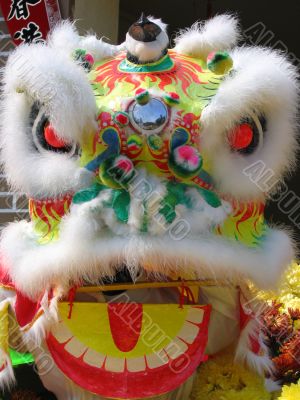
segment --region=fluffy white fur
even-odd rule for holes
[[[213,51],[218,51],[230,49],[236,44],[239,38],[238,20],[234,16],[225,14],[217,16],[205,22],[196,22],[191,28],[181,31],[175,40],[175,50],[179,53],[196,57],[206,58],[209,53]]]
[[[104,42],[102,38],[100,40],[94,35],[79,36],[74,24],[72,24],[68,21],[64,21],[58,24],[54,30],[49,36],[47,41],[50,47],[63,52],[70,55],[77,49],[83,49],[94,56],[95,61],[99,61],[105,58],[112,57],[122,50],[124,50],[124,44],[118,45],[119,46],[114,45]]]
[[[265,164],[265,170],[270,169],[273,174],[272,182],[281,179],[284,173],[293,167],[295,161],[297,124],[296,118],[298,94],[296,69],[280,54],[272,50],[260,48],[238,48],[231,53],[234,61],[234,72],[222,82],[215,96],[202,113],[201,120],[203,125],[202,148],[212,159],[212,173],[218,188],[221,193],[246,200],[264,198],[266,194],[260,185],[253,183],[250,178],[246,176],[243,170],[259,160]],[[247,156],[232,152],[227,141],[228,131],[243,118],[249,116],[253,112],[259,115],[264,114],[267,120],[267,129],[261,146],[252,154]]]
[[[41,301],[41,307],[43,311],[42,315],[38,317],[30,327],[28,326],[22,329],[22,335],[23,342],[26,347],[29,353],[33,353],[36,348],[41,346],[43,341],[47,335],[54,324],[58,322],[58,310],[57,308],[60,297],[59,295],[55,295],[51,300],[49,305],[48,297],[49,293],[46,290]]]
[[[3,389],[10,389],[15,383],[15,378],[13,369],[9,355],[8,355],[4,353],[0,349],[0,360],[5,360],[3,361],[7,364],[4,370],[0,372],[0,387]]]
[[[50,152],[39,153],[33,146],[32,141],[32,133],[28,126],[28,116],[30,111],[31,103],[24,94],[12,92],[6,99],[2,122],[3,128],[1,140],[2,152],[2,159],[4,163],[5,172],[10,183],[14,189],[26,193],[29,197],[42,198],[51,198],[59,196],[67,192],[71,192],[85,186],[89,181],[91,175],[88,171],[78,168],[76,157],[70,157],[67,155]]]
[[[75,158],[71,158],[67,155],[48,152],[41,153],[37,152],[33,145],[32,133],[29,127],[29,117],[32,104],[38,101],[43,105],[58,136],[70,142],[75,143],[79,142],[85,133],[95,128],[96,107],[93,93],[83,69],[61,52],[56,51],[48,46],[36,45],[32,46],[20,46],[9,59],[4,74],[4,94],[2,103],[1,126],[1,136],[2,158],[7,176],[14,189],[27,193],[30,197],[56,197],[68,191],[72,191],[86,183],[87,173],[79,171]]]
[[[241,333],[236,351],[235,357],[235,361],[247,365],[251,369],[260,375],[265,376],[265,373],[271,374],[274,370],[274,365],[268,353],[268,349],[260,335],[258,339],[259,343],[265,354],[261,355],[256,354],[251,351],[251,345],[250,336],[257,337],[260,327],[259,322],[255,319],[251,319]]]
[[[15,111],[10,109],[6,103],[7,97],[17,92],[21,95],[25,96],[28,102],[33,101],[37,101],[43,104],[50,117],[50,121],[56,131],[58,136],[67,140],[72,141],[81,139],[85,131],[93,128],[96,111],[95,99],[84,70],[69,58],[68,54],[64,55],[47,46],[37,44],[32,46],[21,46],[9,57],[4,74],[4,112],[11,113]],[[4,123],[3,129],[8,128]]]
[[[125,45],[126,50],[138,58],[141,63],[153,62],[160,58],[164,49],[166,49],[169,43],[169,39],[166,31],[167,25],[163,23],[160,19],[154,19],[151,15],[148,19],[158,25],[162,29],[161,33],[157,36],[156,40],[152,42],[142,42],[138,41],[131,37],[129,33],[126,34],[126,38]]]
[[[24,221],[12,224],[5,228],[2,234],[1,245],[2,265],[7,266],[9,273],[19,289],[31,296],[36,296],[51,285],[57,285],[68,286],[69,281],[85,278],[94,283],[104,276],[114,275],[115,268],[125,263],[131,271],[139,271],[140,266],[151,272],[167,274],[173,272],[192,270],[196,272],[199,278],[227,279],[231,281],[238,281],[246,276],[254,280],[259,287],[270,287],[276,283],[284,269],[293,257],[293,252],[288,236],[283,232],[274,230],[270,232],[258,248],[248,248],[242,245],[211,234],[189,235],[177,241],[167,232],[163,235],[154,237],[149,235],[132,235],[122,236],[112,235],[94,215],[85,208],[74,212],[65,218],[62,224],[60,240],[54,243],[42,246],[37,243],[31,224]]]

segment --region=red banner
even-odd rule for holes
[[[49,31],[61,17],[58,2],[57,0],[0,0],[0,5],[10,33],[16,45],[23,43],[42,42],[46,39],[47,34]]]

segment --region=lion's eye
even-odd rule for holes
[[[232,150],[232,151],[247,155],[251,154],[261,145],[262,145],[266,122],[264,117],[258,117],[254,114],[253,116],[242,119],[239,124],[234,127],[228,134],[228,142]]]
[[[68,143],[59,138],[54,129],[49,122],[48,118],[43,108],[35,104],[32,109],[30,117],[31,122],[32,126],[32,135],[34,144],[36,148],[39,152],[50,152],[63,153],[67,154],[71,156],[76,152],[76,144]]]
[[[61,139],[59,139],[53,127],[48,123],[44,128],[44,136],[45,140],[49,146],[53,147],[57,149],[60,149],[69,147],[68,143],[67,143]]]

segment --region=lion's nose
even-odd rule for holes
[[[142,13],[142,14],[139,20],[133,24],[131,26],[128,32],[131,37],[136,40],[142,42],[150,42],[155,41],[157,37],[161,32],[161,28],[156,24],[152,22]]]

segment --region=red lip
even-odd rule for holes
[[[125,368],[123,372],[114,372],[107,370],[106,365],[107,355],[102,365],[98,367],[87,364],[84,360],[86,350],[79,358],[73,355],[64,348],[72,338],[62,343],[61,344],[51,332],[47,339],[47,344],[50,352],[55,362],[62,372],[76,384],[85,390],[95,394],[110,398],[129,399],[135,399],[143,397],[150,397],[169,392],[177,388],[191,376],[201,362],[205,361],[207,357],[204,354],[207,341],[208,329],[208,325],[210,314],[210,306],[196,306],[204,311],[202,322],[200,324],[190,323],[198,327],[198,333],[192,343],[184,342],[187,346],[187,350],[178,357],[173,359],[163,350],[164,354],[160,354],[165,360],[165,364],[155,367],[150,368],[145,355],[145,363],[146,367],[143,371],[133,372],[128,369],[127,361],[125,358]],[[120,346],[125,348],[123,343],[119,339],[118,335],[115,332],[114,339]],[[117,320],[111,319],[112,325],[116,324],[114,328],[122,329]],[[131,348],[136,340],[136,333],[130,344]],[[138,330],[140,322],[138,322]]]

